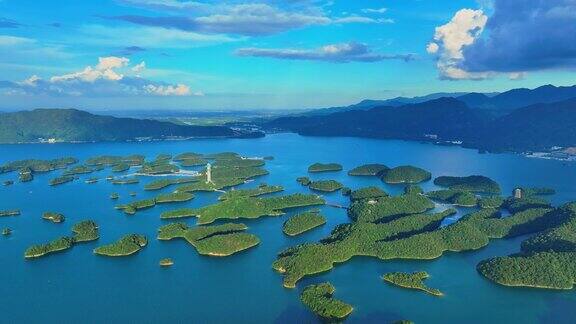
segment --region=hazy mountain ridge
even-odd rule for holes
[[[0,143],[30,143],[46,141],[67,142],[121,141],[136,140],[141,138],[160,139],[199,137],[232,137],[251,136],[234,130],[228,127],[212,126],[193,126],[179,125],[172,123],[145,119],[119,118],[108,116],[95,115],[87,112],[73,109],[37,109],[35,110],[0,114]]]

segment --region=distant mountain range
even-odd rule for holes
[[[143,119],[123,118],[97,115],[74,109],[37,109],[30,111],[24,111],[9,113],[0,113],[0,143],[30,143],[47,141],[64,142],[120,141],[147,139],[162,139],[208,137],[249,137],[262,136],[261,133],[242,132],[228,127],[212,126],[196,126],[178,125],[174,123]]]
[[[525,88],[515,89],[501,93],[436,93],[424,96],[414,97],[410,98],[406,97],[401,97],[385,100],[365,100],[357,104],[343,107],[337,107],[314,110],[305,114],[309,116],[320,115],[325,115],[337,112],[353,111],[360,110],[368,110],[379,107],[398,107],[410,104],[417,104],[445,97],[455,98],[465,103],[471,108],[476,108],[489,111],[497,116],[506,114],[515,109],[538,103],[551,103],[570,99],[576,97],[576,86],[564,87],[558,87],[551,85],[547,85],[532,89]]]
[[[548,85],[531,90],[527,89],[517,89],[494,95],[490,95],[475,93],[431,99],[439,94],[405,100],[417,103],[396,105],[404,99],[391,99],[386,106],[380,106],[381,102],[367,101],[362,104],[339,109],[333,108],[303,116],[288,116],[275,119],[264,124],[264,128],[276,130],[287,130],[310,136],[349,136],[430,141],[442,143],[456,143],[471,147],[492,151],[545,151],[555,146],[566,147],[576,146],[576,87],[556,87]],[[370,108],[373,103],[379,105]]]

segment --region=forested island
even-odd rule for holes
[[[146,236],[137,234],[131,234],[123,237],[117,241],[113,243],[99,247],[94,249],[94,253],[100,255],[114,257],[119,257],[128,256],[138,252],[144,247],[148,244]]]
[[[202,255],[225,257],[249,249],[259,244],[260,240],[254,235],[249,233],[245,233],[247,226],[243,224],[227,224],[212,226],[202,226],[190,227],[184,223],[173,223],[162,226],[158,231],[158,239],[163,241],[179,238],[185,239],[189,243]]]
[[[341,165],[337,163],[314,163],[308,167],[308,172],[312,173],[327,172],[333,172],[342,171],[343,169],[342,165]]]
[[[420,290],[432,295],[436,296],[440,296],[444,295],[437,289],[427,287],[424,283],[424,280],[428,278],[429,274],[423,271],[421,272],[407,273],[397,272],[385,274],[383,277],[383,280],[397,286],[409,289],[413,289]]]
[[[308,307],[314,313],[324,319],[329,320],[341,320],[345,318],[353,311],[353,307],[333,297],[336,288],[331,283],[322,283],[320,284],[307,286],[302,292],[300,296],[302,303]]]
[[[97,240],[99,237],[98,226],[94,221],[86,220],[88,221],[83,221],[76,224],[72,227],[72,236],[61,237],[44,244],[39,244],[31,246],[25,251],[24,256],[27,259],[39,258],[40,257],[72,248],[75,244]]]
[[[312,211],[298,214],[288,219],[283,225],[283,232],[287,235],[291,236],[295,236],[303,233],[325,224],[327,219],[323,216],[317,211]]]

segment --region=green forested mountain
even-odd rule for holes
[[[58,141],[124,141],[142,138],[164,139],[175,137],[231,137],[243,135],[227,127],[208,127],[177,125],[173,123],[150,120],[114,117],[97,115],[74,109],[37,109],[30,111],[24,111],[9,113],[0,113],[0,143],[24,143],[44,141],[51,139]]]

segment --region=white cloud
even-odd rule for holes
[[[110,97],[117,96],[197,96],[203,94],[199,92],[192,92],[188,85],[149,80],[141,77],[137,74],[144,71],[146,67],[145,61],[130,67],[130,59],[123,57],[108,56],[110,57],[100,57],[96,66],[88,66],[77,72],[60,75],[55,75],[46,80],[34,75],[23,81],[19,82],[1,81],[0,87],[12,94],[26,94],[30,95],[39,94],[58,96]]]
[[[388,8],[381,8],[377,9],[369,8],[365,8],[367,9],[362,9],[362,12],[367,13],[374,13],[383,14],[387,12],[388,10]]]
[[[458,11],[449,23],[436,28],[434,37],[432,42],[427,45],[427,49],[428,53],[437,55],[437,66],[439,70],[441,78],[457,80],[460,79],[482,79],[490,77],[492,74],[488,72],[474,73],[468,72],[460,68],[460,63],[464,60],[463,49],[473,44],[483,31],[489,18],[481,10],[463,9]]]

